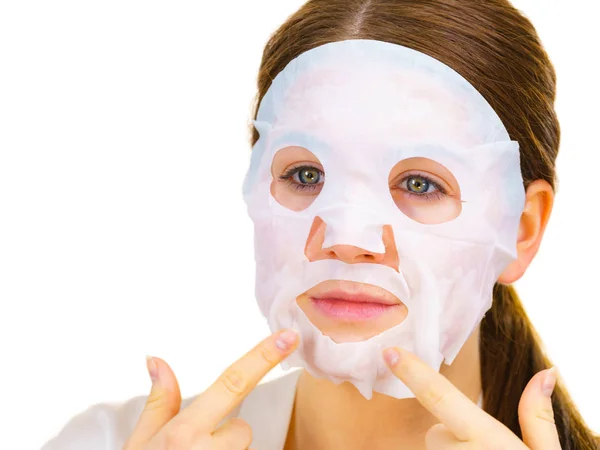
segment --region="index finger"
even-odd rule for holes
[[[177,422],[186,422],[194,424],[196,429],[200,431],[212,432],[223,418],[227,416],[254,388],[265,375],[296,348],[298,341],[297,332],[287,329],[276,332],[262,341],[245,355],[227,368],[211,386],[198,397],[173,420]]]
[[[486,424],[488,416],[445,377],[408,351],[397,347],[393,347],[385,350],[384,356],[388,365],[392,371],[415,395],[418,401],[454,434],[457,439],[463,441],[472,440],[475,436]]]

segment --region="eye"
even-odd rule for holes
[[[286,170],[279,178],[292,188],[296,190],[309,191],[313,191],[320,188],[323,183],[324,175],[323,171],[315,167],[307,165],[302,165],[298,166],[293,166]]]
[[[432,179],[422,174],[409,174],[400,180],[400,181],[396,188],[405,191],[406,195],[418,197],[425,199],[436,199],[447,195],[446,191],[436,182]]]
[[[429,180],[421,176],[408,176],[403,182],[406,186],[405,188],[409,191],[418,194],[428,193],[430,188],[430,187],[434,187],[429,181]]]
[[[319,170],[312,168],[307,168],[305,169],[297,170],[293,176],[294,179],[303,184],[317,184],[320,180],[321,176],[321,172]]]

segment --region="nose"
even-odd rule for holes
[[[384,225],[382,232],[382,239],[384,247],[384,253],[379,253],[366,250],[357,246],[342,244],[338,244],[323,248],[323,244],[325,237],[326,224],[318,215],[314,220],[307,239],[305,249],[305,255],[310,262],[326,259],[337,259],[348,264],[367,263],[381,264],[392,268],[398,272],[399,270],[399,259],[391,225]]]

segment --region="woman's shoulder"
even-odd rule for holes
[[[121,402],[110,402],[94,404],[71,418],[55,437],[43,446],[42,450],[72,450],[85,448],[87,450],[113,450],[121,449],[132,432],[146,404],[147,395],[140,395]],[[182,399],[181,409],[192,403],[196,396]]]
[[[109,402],[92,405],[72,418],[55,437],[43,446],[41,450],[71,450],[84,448],[88,450],[120,450],[131,433],[143,410],[147,399],[147,395],[140,395],[129,399],[123,402]],[[239,416],[254,423],[262,428],[270,418],[266,411],[265,405],[281,405],[287,410],[282,404],[282,400],[292,396],[292,402],[298,373],[292,372],[276,379],[259,384],[248,396],[240,406],[224,419]],[[182,398],[181,408],[184,408],[194,401],[197,396]]]
[[[98,403],[89,407],[72,418],[55,437],[43,446],[42,450],[72,450],[84,448],[91,450],[121,449],[136,423],[145,405],[147,396],[141,395],[129,399],[123,402]]]

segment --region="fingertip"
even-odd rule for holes
[[[398,365],[398,364],[400,360],[400,352],[398,348],[396,347],[389,347],[391,348],[386,348],[383,352],[383,357],[388,367],[393,368]]]
[[[546,397],[550,398],[555,388],[557,380],[557,368],[554,366],[546,370],[544,376],[542,377],[542,381],[541,388],[542,392]]]
[[[174,394],[178,398],[180,398],[180,391],[177,379],[173,371],[167,362],[160,358],[155,356],[147,356],[147,365],[154,389],[164,389]]]
[[[531,416],[535,416],[541,410],[548,411],[552,409],[552,401],[551,396],[555,388],[557,377],[557,370],[554,366],[537,372],[530,380],[523,391],[518,406],[518,414],[520,419],[526,419]]]
[[[146,358],[146,363],[148,371],[152,380],[152,387],[150,392],[145,401],[144,408],[131,434],[124,447],[125,449],[141,448],[170,420],[179,412],[181,404],[181,396],[178,383],[173,372],[167,363],[160,358],[147,355]]]
[[[149,355],[146,355],[146,364],[147,368],[151,381],[153,385],[157,383],[159,380],[158,369],[153,357]]]
[[[286,353],[292,350],[299,341],[299,335],[297,331],[290,328],[281,330],[276,334],[275,339],[275,346],[282,352]]]
[[[518,417],[523,436],[523,442],[530,448],[557,449],[561,448],[555,423],[553,407],[551,396],[556,384],[557,378],[557,370],[554,366],[540,371],[530,380],[523,393],[518,406]]]

